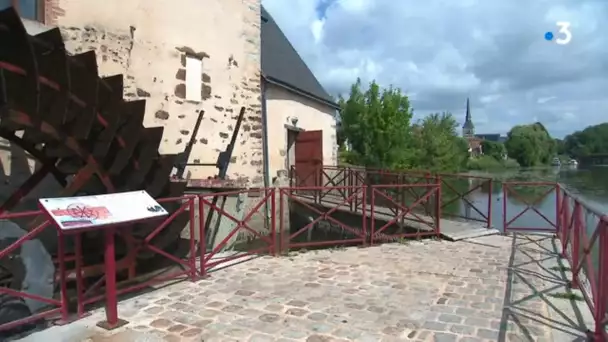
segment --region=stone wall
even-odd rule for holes
[[[229,178],[246,178],[250,184],[261,184],[263,169],[260,80],[260,0],[183,0],[178,3],[162,0],[116,0],[94,1],[68,0],[47,0],[45,11],[45,24],[60,26],[68,49],[72,54],[95,49],[101,76],[123,74],[125,78],[124,96],[129,100],[145,99],[147,103],[145,126],[165,126],[160,152],[165,154],[182,152],[189,140],[200,110],[205,110],[205,115],[188,163],[215,163],[218,153],[225,149],[230,140],[240,108],[246,107],[245,119],[239,135],[228,173]],[[187,75],[186,57],[201,60],[200,84],[190,83],[191,90],[200,88],[200,98],[187,98],[186,78],[192,81],[193,75]],[[194,179],[206,178],[217,173],[216,168],[199,166],[186,169]]]

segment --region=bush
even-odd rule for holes
[[[504,168],[519,168],[520,166],[520,164],[514,159],[509,158],[507,159],[502,161],[502,164]]]
[[[338,165],[346,166],[347,165],[356,165],[357,156],[356,153],[340,148],[338,151]]]

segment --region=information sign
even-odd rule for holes
[[[164,216],[168,215],[167,211],[144,190],[109,194],[85,196],[56,198],[45,198],[39,200],[44,210],[48,212],[61,230],[69,230],[118,224]]]

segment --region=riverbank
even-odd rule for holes
[[[558,182],[560,178],[560,172],[566,171],[558,167],[548,166],[542,166],[540,167],[531,167],[525,168],[521,167],[513,168],[485,169],[470,170],[468,171],[462,172],[462,174],[484,177],[488,177],[500,182],[503,181],[535,181]]]
[[[508,169],[519,169],[520,165],[513,159],[498,160],[490,156],[482,156],[478,157],[472,158],[467,162],[467,168],[470,170],[498,171]]]

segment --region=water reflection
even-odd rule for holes
[[[604,167],[596,167],[596,168],[576,170],[566,169],[559,173],[557,180],[562,184],[567,187],[568,190],[582,197],[588,205],[601,212],[608,213],[608,169]]]
[[[526,209],[529,205],[538,200],[537,204],[533,206],[554,222],[556,213],[556,196],[554,192],[540,199],[552,187],[548,186],[511,186],[517,195],[508,192],[506,204],[504,200],[502,190],[503,182],[557,182],[579,196],[591,207],[599,211],[608,213],[608,173],[606,168],[598,168],[587,170],[554,167],[550,168],[499,172],[493,173],[475,174],[494,178],[491,187],[486,183],[474,190],[465,197],[471,204],[463,200],[458,201],[458,205],[447,208],[447,213],[455,214],[474,219],[480,219],[481,215],[474,210],[471,205],[487,214],[488,201],[492,201],[492,225],[496,228],[502,230],[503,226],[503,206],[506,205],[507,221]],[[551,225],[531,209],[514,221],[511,226],[528,227],[536,226],[546,228]],[[480,180],[472,180],[468,182],[460,182],[459,188],[464,193],[480,184]]]

